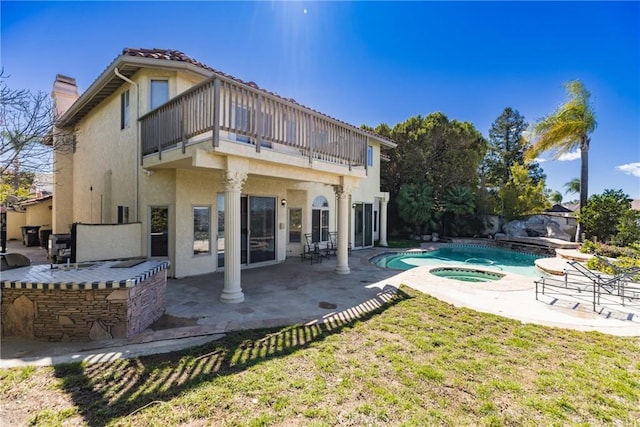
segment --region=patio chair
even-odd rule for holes
[[[1,254],[0,271],[4,271],[32,265],[29,258],[22,254],[17,253]]]
[[[329,240],[326,247],[326,253],[327,257],[332,255],[336,255],[337,253],[337,232],[329,232],[328,235]]]
[[[310,260],[311,264],[313,264],[314,260],[318,262],[322,262],[322,256],[320,250],[319,244],[317,242],[313,242],[313,234],[304,234],[306,243],[303,246],[303,251],[301,254],[301,261],[308,259]]]

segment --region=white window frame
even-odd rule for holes
[[[192,244],[193,252],[193,256],[210,255],[212,246],[212,227],[211,214],[212,210],[211,205],[192,205],[193,225]],[[208,244],[208,249],[205,251],[196,251],[196,241],[199,239],[196,239],[196,225],[195,221],[196,217],[195,212],[199,209],[206,209],[207,228],[206,233],[206,241]]]
[[[129,89],[122,92],[120,97],[121,103],[120,110],[121,114],[120,129],[122,130],[126,129],[130,127],[130,115],[131,111],[130,106],[130,93]]]
[[[165,103],[169,100],[169,93],[170,89],[169,80],[166,78],[155,78],[150,80],[149,89],[149,103],[150,111],[156,108]],[[166,100],[165,100],[154,105],[154,101],[153,94],[154,94],[153,87],[155,82],[161,82],[166,83]]]

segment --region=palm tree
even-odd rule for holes
[[[526,153],[526,158],[532,159],[542,152],[547,151],[554,151],[554,158],[558,158],[561,154],[571,152],[579,147],[581,156],[580,193],[580,207],[585,206],[588,198],[588,153],[590,142],[590,135],[596,128],[595,114],[589,100],[591,94],[580,81],[575,80],[564,83],[569,99],[553,113],[543,118],[534,125],[533,138],[529,149]],[[580,240],[581,227],[578,223],[576,240]]]
[[[563,185],[566,188],[565,195],[571,193],[580,193],[580,178],[573,178],[573,179]]]
[[[397,199],[399,214],[401,219],[412,226],[417,237],[421,235],[423,229],[427,229],[433,227],[434,217],[434,206],[433,191],[431,187],[424,183],[419,184],[404,184],[400,189]]]
[[[451,187],[444,193],[442,203],[443,217],[442,230],[443,234],[447,235],[446,222],[448,217],[452,217],[455,222],[458,222],[458,217],[464,215],[468,215],[474,212],[475,208],[475,196],[471,190],[467,187],[457,185],[452,187]]]

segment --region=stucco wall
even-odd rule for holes
[[[54,176],[52,212],[52,225],[53,233],[60,234],[70,233],[72,223],[74,222],[73,215],[73,199],[74,180],[73,176],[74,156],[72,153],[62,153],[58,151],[54,151],[54,163],[55,167]]]
[[[140,223],[129,223],[131,224],[105,225],[94,225],[78,224],[76,230],[76,262],[107,260],[142,256],[142,250],[139,237],[142,231],[142,227]]]
[[[142,220],[145,213],[141,211],[137,216],[135,175],[139,174],[141,181],[143,173],[136,158],[136,153],[139,148],[137,121],[137,107],[141,115],[147,112],[150,106],[149,95],[151,79],[168,79],[170,98],[194,84],[197,79],[193,76],[174,72],[148,70],[139,72],[131,79],[137,83],[140,97],[139,104],[135,88],[126,82],[111,96],[106,99],[80,122],[76,133],[77,143],[76,152],[73,156],[73,222],[96,223],[111,223],[116,221],[118,206],[129,206],[130,221]],[[121,95],[126,90],[130,90],[130,124],[128,128],[120,129],[121,119]]]
[[[51,229],[52,225],[52,199],[48,199],[34,204],[26,207],[26,225],[40,226],[40,229]]]
[[[7,240],[22,240],[22,231],[21,227],[27,224],[26,221],[26,213],[22,212],[8,211],[7,214]]]

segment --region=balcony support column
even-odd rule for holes
[[[352,188],[348,185],[338,185],[334,187],[338,202],[338,212],[337,247],[337,257],[335,272],[338,274],[350,274],[350,269],[348,263],[349,219],[349,201]]]
[[[241,191],[248,174],[243,171],[238,171],[226,170],[226,174],[224,179],[225,191],[224,195],[225,211],[224,223],[225,229],[225,249],[224,258],[225,262],[224,279],[224,286],[221,297],[221,302],[226,303],[239,303],[244,301],[244,295],[241,288]]]

